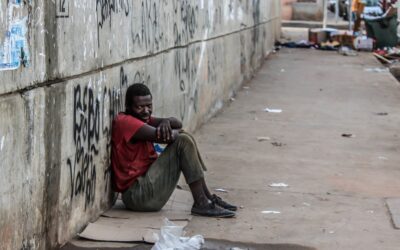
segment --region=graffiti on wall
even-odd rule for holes
[[[102,178],[104,182],[104,193],[107,193],[110,188],[111,168],[110,162],[111,150],[111,129],[112,121],[116,115],[124,110],[124,101],[126,90],[128,86],[128,77],[123,67],[120,67],[119,84],[112,87],[102,86],[101,82],[92,82],[76,85],[73,90],[73,120],[72,133],[75,150],[73,156],[67,159],[70,181],[70,199],[85,197],[85,209],[94,204],[96,196],[96,186],[98,178]],[[133,83],[143,83],[150,78],[144,76],[144,72],[138,72],[134,74]]]
[[[199,9],[198,5],[192,5],[189,1],[185,0],[186,1],[173,1],[173,5],[174,13],[179,13],[180,19],[174,22],[173,27],[174,46],[182,45],[182,43],[186,43],[192,39],[193,39],[196,31],[198,29]]]
[[[163,22],[163,18],[165,22],[165,13],[163,13],[163,9],[167,7],[163,4],[167,4],[166,2],[162,2],[151,0],[143,0],[140,4],[140,11],[137,12],[137,14],[140,18],[140,22],[139,29],[135,31],[136,27],[132,27],[132,33],[131,33],[133,44],[137,44],[141,47],[152,50],[156,50],[160,49],[162,43],[166,38],[164,33],[165,27],[164,27],[167,23]]]
[[[181,92],[180,93],[181,99],[180,97],[179,110],[180,118],[183,122],[185,119],[186,114],[187,116],[189,106],[188,103],[193,100],[194,105],[193,105],[195,112],[197,109],[197,97],[195,100],[190,98],[193,96],[193,90],[197,89],[197,84],[196,78],[198,77],[197,72],[199,66],[196,59],[196,50],[192,49],[192,50],[186,48],[176,51],[174,55],[174,74],[179,80],[177,83]]]
[[[97,23],[98,41],[98,46],[100,46],[100,31],[105,25],[107,21],[110,29],[111,29],[112,23],[112,19],[115,14],[122,13],[127,17],[129,15],[130,11],[130,2],[132,1],[126,0],[96,0]]]
[[[111,153],[111,126],[113,118],[120,112],[124,111],[123,101],[125,97],[126,90],[128,86],[128,77],[124,71],[123,67],[120,68],[119,86],[109,88],[104,86],[102,93],[102,101],[101,114],[102,118],[101,127],[102,135],[106,140],[106,161],[110,159]],[[105,183],[105,192],[110,189],[111,171],[111,166],[108,162],[104,171],[103,179]]]
[[[114,16],[123,14],[127,19],[125,23],[131,30],[125,34],[129,36],[133,46],[132,49],[145,49],[153,52],[162,49],[167,43],[170,38],[174,46],[179,46],[185,44],[195,37],[196,32],[199,28],[200,10],[198,4],[194,4],[187,0],[179,1],[169,1],[143,0],[133,3],[127,0],[96,0],[98,48],[106,41],[102,41],[102,35],[113,31],[112,26]],[[171,38],[164,32],[170,29],[170,24],[172,28],[172,36]],[[172,13],[166,12],[170,9]]]
[[[71,189],[71,199],[75,196],[84,195],[85,199],[85,208],[94,202],[96,189],[96,180],[97,170],[93,158],[99,154],[99,145],[98,145],[100,133],[100,101],[95,95],[92,88],[86,86],[82,88],[81,85],[77,85],[74,89],[74,93],[73,136],[76,151],[73,160],[69,159],[66,161],[70,171]]]
[[[0,71],[5,70],[13,70],[18,69],[21,65],[28,66],[29,62],[29,53],[28,44],[26,36],[27,30],[27,17],[22,18],[14,17],[14,10],[22,8],[24,4],[23,4],[21,0],[13,0],[8,3],[7,16],[7,28],[4,35],[3,44],[0,45]]]

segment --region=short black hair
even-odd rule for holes
[[[152,96],[151,93],[149,89],[146,85],[140,83],[136,83],[129,86],[126,93],[125,102],[125,106],[127,109],[131,107],[133,104],[133,97],[136,96],[145,96],[149,95]]]

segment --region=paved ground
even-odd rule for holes
[[[366,72],[368,68],[382,67],[368,52],[355,57],[345,57],[332,52],[325,52],[313,50],[284,49],[269,58],[255,78],[247,87],[238,93],[235,101],[195,133],[209,170],[207,178],[210,187],[228,189],[229,193],[220,195],[244,207],[239,211],[236,219],[211,219],[195,217],[187,229],[190,234],[202,234],[206,237],[257,243],[291,243],[323,249],[400,249],[400,231],[393,228],[384,197],[400,197],[400,137],[400,90],[398,82],[388,73]],[[282,114],[262,112],[265,107],[283,109]],[[282,181],[290,186],[286,188],[272,188],[269,184]],[[265,210],[279,211],[281,214],[261,214]],[[256,141],[259,136],[271,137],[270,141]],[[343,133],[354,134],[353,138],[342,137]],[[376,115],[384,111],[389,115]]]
[[[187,228],[188,234],[201,234],[207,237],[241,242],[295,244],[323,249],[400,249],[400,230],[394,230],[385,201],[385,197],[400,197],[400,138],[400,90],[398,82],[387,72],[379,73],[365,70],[382,66],[369,54],[361,54],[356,57],[345,57],[335,53],[310,50],[284,49],[269,58],[255,78],[238,93],[236,100],[200,129],[195,135],[208,167],[207,181],[212,189],[223,188],[230,192],[220,195],[243,207],[235,219],[214,219],[194,217]],[[262,110],[267,107],[283,109],[283,113],[267,113]],[[288,188],[269,187],[270,183],[288,183]],[[277,211],[281,214],[262,214],[264,210]],[[256,138],[261,136],[272,139],[260,142]],[[351,138],[341,137],[344,133],[356,135]],[[96,247],[105,247],[104,243],[97,243]],[[376,115],[383,112],[388,115]]]

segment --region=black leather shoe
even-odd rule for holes
[[[224,201],[218,196],[214,194],[213,193],[211,200],[212,202],[221,207],[228,210],[233,211],[237,211],[237,206],[230,204]]]
[[[233,212],[215,205],[213,202],[208,205],[204,207],[197,207],[193,205],[191,212],[194,215],[209,217],[220,218],[230,218],[235,216],[236,215],[235,212]]]

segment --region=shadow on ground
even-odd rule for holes
[[[206,239],[204,246],[200,249],[205,250],[315,250],[315,248],[298,245],[292,244],[258,244],[239,242],[235,242],[213,239]],[[97,247],[79,247],[69,243],[60,249],[65,250],[88,250],[92,249],[101,250],[150,250],[153,245],[151,244],[140,244],[136,246],[132,247],[101,248]]]

